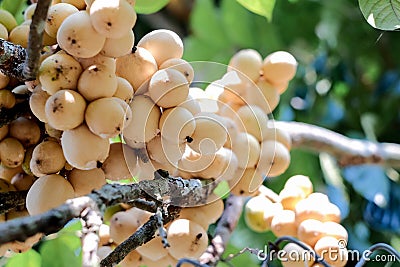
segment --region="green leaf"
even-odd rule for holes
[[[4,266],[9,267],[22,267],[20,266],[28,267],[41,267],[41,257],[39,253],[32,249],[29,250],[23,253],[13,255],[8,261],[6,265]]]
[[[230,45],[227,37],[222,26],[221,19],[218,12],[218,9],[214,6],[213,1],[209,0],[197,0],[193,6],[193,10],[190,17],[190,22],[191,28],[193,32],[193,36],[207,43],[207,47],[211,45],[215,47],[226,49],[225,48]],[[209,49],[204,47],[203,47],[204,50]]]
[[[157,12],[167,5],[169,2],[169,0],[136,0],[135,9],[137,13],[144,14],[149,14]]]
[[[256,41],[255,35],[253,30],[254,28],[254,23],[252,19],[253,14],[241,6],[238,2],[230,0],[223,0],[221,3],[221,9],[222,21],[226,34],[233,44],[234,45],[238,45],[241,47],[251,48],[255,47]]]
[[[265,17],[270,21],[272,19],[272,15],[275,3],[275,0],[237,0],[239,3],[252,12]]]
[[[6,10],[8,11],[15,16],[21,9],[21,7],[24,8],[27,6],[26,1],[22,0],[2,0],[0,6],[1,8]]]
[[[382,0],[359,0],[359,6],[364,17],[371,26],[378,29],[383,30],[392,31],[400,28],[400,1]]]
[[[40,253],[42,257],[42,267],[61,267],[80,266],[82,265],[81,254],[81,243],[79,237],[74,235],[66,234],[61,234],[56,238],[47,240],[41,245],[40,249]]]

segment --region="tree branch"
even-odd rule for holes
[[[23,82],[25,79],[23,72],[25,59],[26,59],[26,50],[22,46],[16,45],[12,43],[0,38],[0,69],[4,74],[8,76],[13,77]]]
[[[216,226],[215,235],[211,241],[207,249],[200,258],[199,260],[201,264],[206,264],[210,266],[216,266],[225,250],[226,246],[228,243],[232,233],[236,227],[238,221],[241,215],[244,203],[244,198],[238,196],[230,195],[225,204],[225,208],[223,213]]]
[[[0,214],[3,214],[8,212],[14,209],[19,206],[23,206],[25,204],[26,194],[27,196],[27,191],[10,191],[8,192],[1,192],[0,195]]]
[[[400,168],[400,145],[391,143],[378,143],[365,140],[352,139],[340,134],[324,128],[308,124],[297,122],[290,122],[276,121],[274,126],[288,132],[292,140],[292,144],[294,148],[301,148],[317,152],[326,152],[336,157],[340,166],[367,164],[379,164],[389,166],[396,168]]]

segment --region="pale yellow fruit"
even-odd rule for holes
[[[30,215],[36,215],[44,212],[63,204],[66,200],[74,197],[74,191],[72,185],[63,177],[57,174],[52,174],[41,177],[35,181],[29,190],[26,199],[26,206],[28,211]]]
[[[341,221],[341,212],[338,206],[332,203],[328,203],[325,207],[323,214],[324,214],[324,221],[330,221],[338,223]]]
[[[216,100],[216,99],[211,98],[203,89],[196,87],[190,87],[189,90],[189,96],[197,102],[200,108],[201,113],[202,112],[207,112],[214,113],[218,112],[218,104]]]
[[[177,106],[184,108],[185,108],[191,112],[193,116],[201,112],[201,110],[200,105],[196,99],[195,99],[189,94],[186,100]],[[190,92],[190,89],[189,90]]]
[[[99,54],[96,55],[92,57],[86,58],[76,58],[77,60],[81,65],[83,69],[86,69],[93,65],[100,65],[105,66],[111,71],[109,72],[115,73],[116,69],[116,59],[104,56],[99,53]]]
[[[41,132],[39,127],[37,123],[32,120],[28,119],[24,117],[20,117],[15,120],[12,121],[9,126],[9,136],[17,139],[25,146],[23,147],[28,147],[34,145],[38,143],[41,135]]]
[[[196,127],[196,123],[194,118],[191,112],[184,108],[180,107],[173,107],[175,108],[165,109],[160,118],[159,124],[159,128],[161,132],[161,136],[167,140],[173,143],[181,143],[186,141],[194,132]]]
[[[244,78],[248,79],[252,81],[256,81],[259,77],[262,64],[262,58],[260,54],[256,50],[252,49],[244,49],[239,51],[235,54],[233,56],[230,60],[228,66],[228,72],[233,70],[244,76]]]
[[[231,160],[237,161],[230,164],[237,166],[231,166],[231,168],[238,167],[238,164],[237,157],[233,157],[234,153],[229,153],[225,148],[221,148],[221,149],[217,151],[212,162],[211,163],[208,167],[198,173],[199,176],[206,179],[219,179],[223,175],[227,168]],[[224,175],[229,175],[222,178],[222,179],[227,180],[229,180],[230,176],[234,174],[231,172],[227,174]]]
[[[170,245],[169,254],[176,259],[185,258],[198,258],[206,250],[208,243],[208,239],[207,232],[199,225],[192,221],[185,219],[177,219],[170,224],[167,230],[167,239]]]
[[[0,89],[2,89],[6,87],[9,83],[10,79],[8,76],[4,74],[0,71]]]
[[[315,252],[323,258],[326,262],[332,266],[339,267],[345,266],[347,262],[348,258],[348,252],[346,248],[347,247],[342,247],[342,242],[341,242],[335,238],[330,236],[325,236],[318,240],[314,247]]]
[[[110,147],[108,139],[104,139],[92,133],[86,125],[84,124],[70,130],[64,131],[61,140],[61,144],[63,149],[64,155],[68,163],[74,167],[79,169],[86,170],[92,169],[97,167],[99,163],[103,163],[107,157],[109,152],[109,147]]]
[[[294,175],[287,180],[284,186],[286,188],[293,188],[291,187],[299,188],[303,191],[306,197],[312,193],[313,189],[313,185],[309,177],[304,175]]]
[[[19,173],[23,173],[25,171],[22,169],[22,165],[21,165],[17,167],[11,168],[7,167],[2,163],[0,163],[0,179],[5,179],[3,180],[11,181],[14,176]]]
[[[326,203],[330,203],[328,196],[326,194],[319,192],[311,192],[306,198],[314,203],[321,203],[325,204]]]
[[[126,143],[133,148],[144,147],[144,143],[148,142],[158,134],[158,127],[159,121],[161,114],[160,108],[156,106],[150,97],[143,95],[138,95],[133,98],[130,105],[132,112],[132,118],[131,122],[123,131],[123,138]]]
[[[244,211],[244,218],[247,225],[250,229],[256,232],[265,232],[269,230],[270,230],[268,223],[264,220],[264,212],[269,206],[271,202],[269,199],[264,196],[260,195],[250,198],[250,200],[245,204]]]
[[[244,169],[239,168],[235,174],[235,175],[232,179],[228,181],[228,183],[231,189],[231,193],[238,196],[249,196],[254,195],[259,187],[263,183],[264,177],[258,170],[254,168],[250,168]]]
[[[86,100],[91,101],[101,98],[108,97],[112,97],[116,91],[118,83],[117,78],[114,72],[105,65],[96,64],[90,66],[84,70],[79,78],[77,86],[79,92]]]
[[[275,214],[277,214],[284,209],[281,203],[277,202],[276,203],[272,202],[264,209],[264,220],[269,229],[271,228],[272,219],[274,218]]]
[[[207,204],[198,206],[192,208],[205,214],[206,218],[211,222],[209,223],[214,223],[221,217],[224,210],[224,203],[222,199],[216,195],[214,194],[213,194],[209,196]]]
[[[83,170],[75,169],[71,170],[68,174],[68,180],[71,184],[74,189],[75,197],[82,196],[91,193],[92,190],[99,190],[102,186],[106,184],[105,175],[102,169],[98,168],[95,168],[90,170]]]
[[[257,164],[260,158],[261,148],[259,143],[257,139],[253,135],[246,133],[239,133],[234,140],[231,149],[236,155],[238,159],[238,166],[241,168],[254,168]]]
[[[116,59],[116,72],[117,76],[124,78],[129,81],[132,86],[136,92],[143,83],[152,77],[152,76],[158,69],[157,64],[154,58],[150,52],[145,49],[141,47],[135,47],[130,54],[120,57]]]
[[[47,100],[50,96],[46,91],[42,90],[42,89],[41,85],[37,85],[34,89],[29,99],[29,101],[30,109],[35,116],[37,118],[42,122],[43,122],[47,123],[47,119],[45,111],[45,105]]]
[[[263,139],[263,135],[262,131],[263,127],[267,124],[268,119],[265,113],[257,106],[249,105],[245,105],[237,110],[237,116],[234,120],[236,124],[240,131],[249,133],[255,137],[260,143]]]
[[[29,190],[29,189],[32,185],[36,179],[34,176],[29,175],[25,173],[17,173],[16,176],[15,174],[11,180],[11,184],[19,191]]]
[[[79,11],[76,7],[70,4],[66,3],[57,3],[57,4],[50,6],[45,24],[45,32],[50,36],[56,39],[58,30],[64,20],[70,15]]]
[[[62,89],[75,89],[77,85],[78,79],[82,72],[82,68],[78,61],[76,61],[73,57],[66,54],[61,53],[57,53],[50,56],[45,59],[41,64],[39,70],[39,75],[38,77],[42,87],[42,89],[51,95]]]
[[[122,143],[114,143],[110,145],[110,149],[109,154],[107,158],[104,162],[101,167],[103,169],[106,178],[115,181],[126,179],[130,179],[134,176],[137,171],[137,157],[133,149],[127,145]]]
[[[335,222],[328,221],[323,223],[323,234],[326,236],[331,236],[339,240],[343,240],[347,242],[348,240],[348,233],[346,229],[340,224]]]
[[[222,117],[222,122],[224,125],[227,131],[227,139],[224,145],[224,147],[228,148],[232,148],[232,146],[239,132],[238,126],[236,124],[234,120],[228,117]]]
[[[100,52],[105,42],[105,36],[97,32],[92,26],[89,14],[85,11],[79,11],[72,14],[65,18],[58,30],[57,35],[57,41],[60,47],[68,53],[73,56],[84,58],[88,58],[94,56]]]
[[[143,266],[144,264],[144,260],[142,256],[135,250],[132,250],[132,251],[128,253],[126,257],[119,263],[119,266],[124,267],[136,267]]]
[[[306,199],[299,201],[295,208],[296,216],[296,220],[298,224],[307,219],[314,219],[322,221],[322,222],[331,221],[339,223],[341,218],[340,216],[340,212],[339,208],[335,205],[329,202],[330,201],[325,202],[321,200],[314,201],[307,198]]]
[[[264,173],[268,176],[272,177],[281,175],[282,173],[286,171],[289,166],[290,162],[290,154],[288,150],[285,146],[278,142],[266,140],[261,143],[261,150],[258,167],[262,173]]]
[[[70,4],[74,6],[80,10],[85,9],[86,4],[84,0],[61,0],[62,3],[66,3]]]
[[[8,33],[7,29],[4,25],[0,23],[0,38],[6,40],[8,40]]]
[[[84,120],[84,115],[86,107],[86,103],[84,98],[77,92],[72,90],[60,90],[47,99],[45,107],[46,117],[50,126],[58,130],[67,130],[72,129],[80,125]]]
[[[153,55],[156,60],[158,67],[165,61],[171,58],[181,58],[183,54],[183,43],[180,37],[174,32],[170,30],[163,29],[159,29],[151,32],[142,37],[138,42],[138,46],[146,49]]]
[[[179,170],[182,171],[190,173],[195,176],[200,174],[199,173],[207,168],[211,165],[215,158],[214,154],[200,154],[192,150],[191,148],[187,147],[183,155],[178,164]]]
[[[137,16],[135,11],[133,7],[129,5],[128,1],[122,0],[97,0],[92,3],[90,10],[90,19],[93,26],[97,32],[104,36],[108,38],[120,38],[129,32],[134,26],[136,22]]]
[[[16,20],[12,14],[8,11],[3,9],[0,9],[0,23],[4,25],[7,29],[8,33],[9,32],[14,28],[17,27],[18,24]]]
[[[187,80],[183,74],[178,71],[174,69],[168,68],[170,69],[163,69],[156,72],[151,78],[149,84],[149,95],[158,106],[165,108],[175,107],[183,102],[187,99],[189,92],[189,84]]]
[[[100,53],[101,54],[108,57],[112,57],[115,58],[123,56],[129,54],[133,48],[135,39],[134,40],[134,35],[133,31],[130,30],[120,38],[107,38]],[[122,0],[120,1],[124,1],[126,0]]]
[[[315,258],[311,250],[312,248],[309,248],[310,250],[307,250],[294,243],[288,243],[283,247],[282,252],[280,256],[280,260],[283,267],[308,267],[313,266],[314,260],[315,262]]]
[[[138,181],[146,180],[150,180],[154,179],[154,174],[157,170],[161,169],[168,172],[168,173],[173,176],[177,176],[175,174],[177,171],[176,166],[168,163],[166,164],[162,164],[154,160],[150,159],[148,161],[144,162],[142,160],[138,160],[138,170],[135,176],[136,177]],[[147,193],[152,194],[153,194],[153,191]]]
[[[167,255],[158,260],[154,261],[151,259],[144,257],[142,257],[142,266],[151,267],[167,267],[176,266],[178,262],[175,258],[174,259],[171,255],[167,254]],[[186,263],[184,263],[180,266],[182,267],[186,267]]]
[[[5,166],[10,168],[14,168],[19,166],[22,164],[24,157],[25,153],[23,145],[16,139],[11,137],[7,137],[0,142],[0,153],[1,163]]]
[[[170,58],[162,63],[159,67],[159,69],[164,69],[171,68],[177,70],[183,74],[186,78],[189,83],[191,83],[193,81],[194,77],[194,72],[193,68],[186,60],[178,58]]]
[[[15,106],[16,102],[16,99],[14,95],[11,91],[7,90],[0,90],[0,108],[4,108],[9,109]]]
[[[317,241],[323,236],[325,231],[324,224],[320,221],[313,219],[309,219],[302,221],[298,226],[297,232],[297,236],[299,240],[311,246],[312,247],[314,247]]]
[[[296,72],[297,66],[297,62],[295,58],[289,53],[285,51],[278,51],[268,55],[264,60],[262,65],[263,77],[267,80],[273,84],[279,84],[283,82],[291,80],[294,76]]]
[[[101,98],[94,101],[90,102],[86,109],[85,114],[85,119],[86,123],[91,131],[95,134],[103,138],[111,138],[121,133],[124,127],[126,119],[125,112],[118,102],[109,96],[108,98]]]
[[[54,141],[44,141],[36,146],[33,151],[32,157],[30,161],[30,169],[33,174],[38,177],[45,176],[43,175],[49,174],[56,173],[61,170],[64,166],[66,162],[61,145]]]
[[[263,125],[261,130],[263,138],[264,139],[261,141],[272,140],[282,143],[289,151],[291,149],[292,143],[290,135],[285,131],[279,128],[271,127],[267,125]]]
[[[147,143],[146,146],[147,152],[149,156],[152,160],[156,161],[161,164],[165,165],[166,164],[171,164],[176,166],[178,162],[182,157],[185,151],[185,144],[173,143],[158,135]]]
[[[37,3],[33,3],[31,4],[27,7],[26,8],[24,11],[24,18],[25,22],[27,20],[31,20],[36,8]]]
[[[283,210],[281,211],[275,215],[271,222],[271,230],[275,236],[279,237],[282,236],[287,236],[285,235],[296,237],[297,235],[297,228],[294,211],[288,210]]]
[[[280,98],[279,91],[268,82],[263,79],[259,79],[255,85],[249,85],[249,86],[244,97],[247,103],[251,105],[255,105],[262,109],[266,114],[271,114],[279,104]]]
[[[99,239],[100,237],[99,244],[102,244],[100,245],[104,246],[108,245],[113,242],[112,241],[110,237],[110,226],[108,224],[102,223],[99,228]]]
[[[163,246],[162,239],[158,234],[158,230],[155,235],[155,238],[152,239],[148,242],[137,248],[136,251],[143,256],[148,258],[154,261],[156,261],[168,255],[168,250]]]
[[[117,77],[117,89],[113,96],[119,98],[124,101],[128,104],[132,101],[134,93],[134,91],[132,85],[125,79],[121,77]]]
[[[191,208],[184,208],[180,211],[179,215],[179,219],[186,219],[192,221],[196,223],[205,229],[209,229],[208,228],[211,223],[211,221],[206,216],[204,212],[195,207]]]
[[[193,140],[188,144],[192,149],[198,153],[203,154],[213,154],[217,151],[222,147],[226,141],[227,137],[227,133],[222,121],[221,117],[217,115],[212,113],[200,113],[194,116],[196,127],[194,133],[190,136]]]
[[[224,147],[217,151],[217,153],[216,158],[220,155],[224,157],[225,159],[225,165],[221,175],[217,178],[221,181],[223,180],[228,181],[232,179],[235,175],[235,174],[239,167],[238,164],[238,158],[235,153],[231,150]]]
[[[28,42],[30,27],[30,25],[26,24],[21,24],[16,27],[10,32],[9,33],[8,41],[9,41],[17,45],[19,45],[23,47],[23,48],[27,48],[28,46]]]
[[[291,210],[295,210],[295,207],[299,201],[305,198],[305,194],[303,190],[297,187],[286,187],[280,191],[279,196],[281,200],[282,206],[283,204],[284,209]]]
[[[0,141],[5,138],[8,134],[9,130],[9,125],[7,124],[0,127]]]

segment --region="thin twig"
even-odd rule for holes
[[[10,191],[8,192],[1,192],[0,195],[0,214],[3,214],[8,212],[18,207],[18,206],[22,206],[25,204],[25,200],[27,193],[27,191]]]
[[[30,28],[28,42],[27,55],[26,60],[24,64],[23,75],[27,81],[36,79],[37,74],[39,67],[39,61],[41,53],[45,23],[49,7],[52,1],[50,0],[41,0],[37,2],[37,4],[32,19],[32,23],[30,24]]]
[[[318,152],[326,152],[332,155],[337,159],[340,166],[344,166],[366,164],[377,164],[389,166],[396,168],[400,168],[400,145],[392,143],[380,143],[364,140],[352,139],[340,134],[324,128],[313,125],[297,122],[289,122],[277,121],[274,126],[282,129],[288,132],[292,140],[292,144],[294,148],[301,148]]]

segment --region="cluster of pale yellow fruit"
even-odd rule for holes
[[[172,175],[186,179],[195,178],[228,183],[231,193],[242,196],[254,195],[266,176],[279,176],[289,167],[291,140],[286,133],[274,127],[273,120],[268,117],[277,106],[281,96],[296,73],[297,62],[290,53],[283,51],[274,52],[263,59],[257,51],[250,49],[241,50],[232,57],[226,72],[221,79],[210,82],[205,90],[192,86],[196,76],[192,65],[183,59],[183,42],[177,34],[169,30],[155,30],[142,37],[135,46],[135,39],[132,29],[136,22],[135,1],[121,0],[76,0],[72,1],[52,1],[44,27],[44,48],[35,88],[26,85],[14,86],[18,83],[0,72],[0,107],[11,108],[17,101],[14,94],[30,93],[29,105],[33,116],[21,117],[0,128],[0,191],[27,190],[26,210],[9,212],[0,219],[5,220],[27,215],[36,215],[58,206],[70,198],[85,195],[111,181],[152,179],[155,169],[165,169]],[[208,245],[207,228],[221,216],[224,206],[222,200],[213,195],[209,200],[209,204],[198,207],[184,207],[179,218],[166,226],[169,248],[164,248],[159,236],[131,253],[121,264],[125,266],[173,266],[179,258],[199,258]],[[101,245],[98,250],[99,257],[103,258],[116,246],[128,237],[150,217],[150,213],[134,208],[115,213],[100,229]],[[25,21],[19,26],[7,11],[0,11],[0,37],[27,48],[30,22],[37,4],[32,4],[25,11]],[[27,250],[40,238],[40,234],[25,242],[15,242],[4,245],[0,248],[1,255],[9,250],[20,252]],[[114,141],[120,136],[123,141]]]
[[[340,210],[335,204],[331,203],[326,195],[322,193],[313,192],[313,186],[308,176],[296,175],[288,179],[279,194],[278,200],[272,200],[261,193],[251,198],[245,205],[244,217],[246,223],[251,230],[258,232],[264,232],[271,231],[276,237],[288,236],[295,237],[306,244],[312,249],[331,266],[339,267],[343,267],[346,263],[348,259],[346,246],[348,239],[348,234],[346,229],[340,224],[341,216]],[[293,243],[289,243],[283,249],[284,253],[281,261],[284,267],[305,266],[311,266],[316,267],[323,266],[319,263],[314,263],[316,259],[312,254],[298,245]]]

